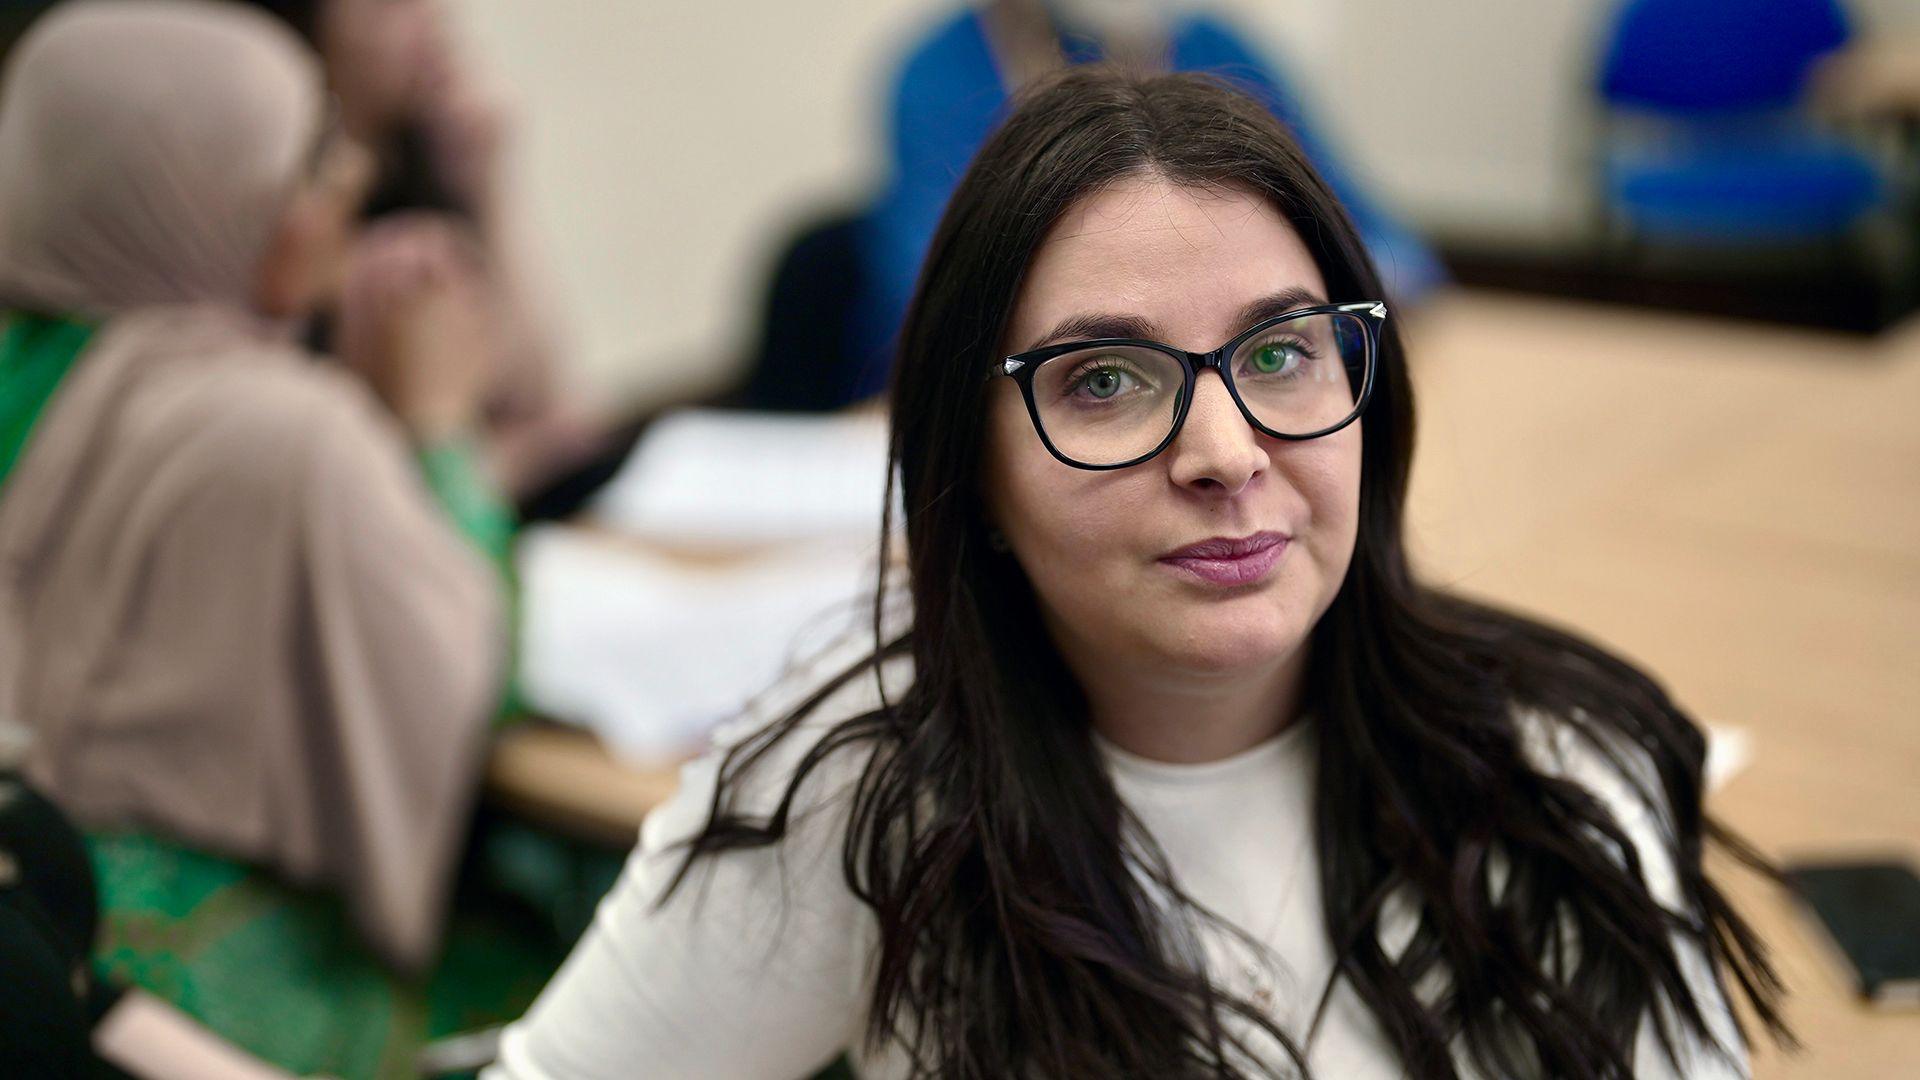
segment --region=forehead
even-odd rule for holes
[[[1130,177],[1080,199],[1061,217],[1038,249],[1017,300],[1006,344],[1010,352],[1026,348],[1064,318],[1089,314],[1137,315],[1155,327],[1163,341],[1195,351],[1213,348],[1243,328],[1232,324],[1249,302],[1295,286],[1326,298],[1323,276],[1296,231],[1266,199],[1244,189],[1187,187],[1154,175]]]

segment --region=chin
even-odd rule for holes
[[[1277,664],[1293,654],[1305,640],[1310,628],[1268,602],[1214,604],[1184,612],[1148,627],[1154,638],[1154,651],[1164,656],[1171,665],[1189,671],[1225,674],[1250,668]]]

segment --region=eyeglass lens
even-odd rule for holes
[[[1169,437],[1179,416],[1187,378],[1181,361],[1168,353],[1139,345],[1081,350],[1045,360],[1033,374],[1033,403],[1043,432],[1060,454],[1087,465],[1116,465],[1149,454]],[[1283,321],[1242,343],[1226,361],[1234,388],[1258,425],[1278,435],[1308,435],[1340,423],[1353,412],[1368,345],[1363,321],[1346,313],[1320,313]]]

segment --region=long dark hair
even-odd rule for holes
[[[1382,288],[1347,216],[1286,131],[1256,102],[1213,80],[1077,69],[1032,92],[984,147],[957,188],[935,237],[905,324],[893,390],[893,454],[905,515],[912,628],[886,639],[876,605],[874,653],[784,717],[728,751],[706,829],[690,843],[686,861],[780,841],[802,783],[829,756],[857,748],[865,757],[843,850],[846,881],[877,917],[879,944],[868,1040],[903,1044],[921,1076],[1172,1077],[1245,1075],[1254,1038],[1270,1039],[1300,1064],[1299,1048],[1250,1004],[1221,991],[1190,963],[1193,927],[1218,920],[1187,898],[1117,796],[1092,742],[1085,698],[1044,633],[1032,588],[1015,560],[990,549],[979,495],[987,369],[1000,348],[1023,276],[1050,227],[1076,200],[1130,174],[1155,173],[1181,184],[1246,188],[1272,201],[1311,250],[1334,300],[1378,299]],[[1650,1016],[1670,1057],[1686,1035],[1718,1046],[1682,970],[1678,938],[1731,972],[1762,1022],[1780,1038],[1779,985],[1755,936],[1701,870],[1702,837],[1716,836],[1757,867],[1760,858],[1702,817],[1703,736],[1651,678],[1580,637],[1440,592],[1414,580],[1401,529],[1415,425],[1401,342],[1388,324],[1366,424],[1358,544],[1338,597],[1315,628],[1304,701],[1320,723],[1315,839],[1336,980],[1348,981],[1416,1077],[1454,1077],[1456,1047],[1489,1075],[1628,1077],[1641,1020]],[[1530,764],[1519,715],[1549,715],[1606,757],[1667,820],[1681,903],[1676,913],[1655,902],[1625,829],[1588,789]],[[837,723],[805,754],[771,817],[747,817],[734,806],[743,780],[834,688],[909,653],[913,683],[879,710]],[[1418,914],[1411,943],[1391,956],[1379,940],[1390,899]]]

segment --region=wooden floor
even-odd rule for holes
[[[1416,557],[1432,579],[1579,628],[1646,665],[1703,721],[1747,727],[1753,737],[1754,761],[1709,807],[1775,858],[1834,852],[1889,852],[1920,860],[1920,456],[1920,326],[1876,340],[1462,293],[1418,313],[1409,338],[1422,428],[1410,515]],[[1731,875],[1724,879],[1775,949],[1795,992],[1790,1013],[1807,1045],[1797,1057],[1762,1052],[1755,1067],[1760,1078],[1920,1077],[1920,1012],[1875,1013],[1860,1006],[1793,907],[1763,882]]]
[[[1920,326],[1877,340],[1461,292],[1418,311],[1408,327],[1421,427],[1409,521],[1416,560],[1432,580],[1581,629],[1653,670],[1701,720],[1749,729],[1755,757],[1710,807],[1773,857],[1863,851],[1920,858],[1920,501]],[[1860,1006],[1787,899],[1753,877],[1727,876],[1726,883],[1774,948],[1794,991],[1790,1013],[1807,1047],[1795,1057],[1763,1050],[1755,1060],[1758,1077],[1818,1080],[1920,1076],[1920,1013],[1876,1014]],[[593,836],[633,836],[634,817],[671,785],[670,774],[620,775],[582,737],[543,733],[503,749],[494,780],[517,805]]]

